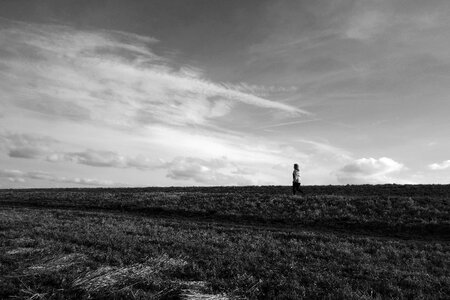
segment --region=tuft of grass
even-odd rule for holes
[[[116,290],[122,289],[125,287],[130,287],[142,283],[152,282],[157,280],[161,277],[161,273],[169,270],[174,271],[188,264],[185,260],[177,258],[169,258],[166,254],[158,257],[149,259],[144,263],[140,263],[125,267],[126,266],[120,267],[102,266],[97,269],[86,273],[74,280],[73,285],[74,288],[79,288],[89,293],[110,292],[115,289]]]
[[[42,262],[38,264],[30,266],[28,269],[30,273],[53,273],[68,269],[76,265],[81,265],[85,263],[88,259],[86,255],[78,253],[72,253],[65,255],[60,255],[56,257],[52,257],[48,258],[48,257]]]
[[[205,294],[197,291],[195,290],[187,290],[182,292],[180,296],[182,298],[180,299],[193,300],[227,300],[231,299],[228,296],[224,295]]]
[[[45,250],[44,249],[28,247],[20,247],[18,248],[17,248],[7,251],[6,254],[11,255],[24,255],[37,252],[41,252]]]

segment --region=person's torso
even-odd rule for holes
[[[300,180],[300,174],[299,170],[294,170],[293,173],[293,181],[295,182],[299,182]]]

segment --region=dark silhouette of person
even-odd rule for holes
[[[293,177],[293,182],[292,187],[293,195],[296,195],[296,192],[298,192],[304,195],[304,193],[302,189],[300,188],[301,184],[300,177],[300,173],[298,164],[294,164]]]

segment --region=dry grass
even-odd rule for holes
[[[78,288],[90,293],[104,291],[128,284],[133,285],[133,281],[138,282],[142,280],[149,279],[156,271],[152,268],[138,264],[128,267],[111,267],[109,266],[101,267],[96,270],[88,272],[81,277],[76,279],[73,283],[73,287]]]
[[[73,254],[64,255],[49,259],[46,260],[40,264],[34,265],[28,268],[31,273],[49,273],[56,272],[67,269],[71,267],[76,265],[80,265],[84,263],[88,260],[84,254],[72,253]]]
[[[171,258],[166,255],[148,259],[144,264],[134,264],[130,266],[119,267],[103,266],[95,270],[86,273],[74,280],[72,286],[77,289],[80,289],[90,294],[111,294],[120,290],[129,292],[133,294],[138,294],[139,290],[134,289],[135,285],[142,284],[147,285],[160,282],[164,271],[173,271],[185,266],[189,263],[185,260],[180,258]],[[182,299],[221,300],[228,300],[229,297],[222,295],[217,295],[205,293],[207,289],[207,283],[203,281],[171,281],[166,289],[160,291],[153,295],[153,298],[157,299],[174,292]]]
[[[13,249],[6,252],[7,255],[22,255],[29,254],[39,252],[41,252],[45,250],[41,248],[22,247],[19,247],[14,249]]]
[[[31,238],[27,237],[19,237],[21,238],[17,238],[10,241],[15,245],[19,247],[27,247],[34,244],[35,242],[35,240]]]
[[[189,291],[185,291],[181,294],[181,298],[183,299],[190,300],[229,300],[230,298],[228,296],[219,294],[219,295],[210,294],[206,294],[193,290],[187,290]]]
[[[180,268],[186,266],[188,263],[185,259],[181,258],[170,258],[167,254],[163,254],[163,255],[153,258],[148,259],[146,263],[148,265],[152,266],[156,269],[160,271],[174,269]]]
[[[202,290],[206,289],[207,283],[208,282],[202,281],[177,281],[172,283],[176,284],[175,285],[179,286],[183,289],[187,290],[189,289],[198,290]]]
[[[149,259],[143,264],[134,264],[130,266],[122,267],[118,267],[104,266],[92,271],[87,272],[78,278],[73,282],[73,287],[78,288],[90,293],[95,293],[134,285],[138,283],[150,282],[158,279],[163,271],[172,270],[185,266],[188,262],[183,259],[177,258],[171,258],[166,255],[163,255],[158,257]]]
[[[178,295],[180,299],[193,300],[193,299],[204,300],[228,300],[231,298],[224,294],[211,294],[207,292],[208,290],[207,285],[209,284],[205,281],[172,281],[174,288],[172,289],[178,291]]]

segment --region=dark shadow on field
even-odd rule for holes
[[[209,212],[205,213],[180,210],[168,210],[161,207],[140,209],[117,209],[107,208],[99,209],[51,206],[42,207],[35,205],[18,204],[14,205],[4,205],[3,202],[0,206],[49,210],[59,210],[79,212],[107,213],[155,218],[183,220],[193,222],[240,227],[252,227],[252,229],[271,230],[283,230],[287,231],[306,230],[335,234],[354,235],[381,238],[386,238],[408,240],[417,240],[450,241],[450,226],[446,225],[433,224],[417,225],[402,225],[386,226],[386,224],[381,222],[368,222],[364,223],[348,222],[344,220],[325,220],[313,222],[289,222],[283,219],[270,219],[270,220],[255,216],[240,216],[222,215],[215,212]]]

